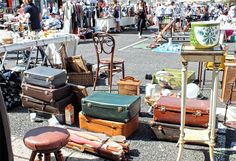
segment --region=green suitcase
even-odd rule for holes
[[[140,96],[134,96],[124,95],[114,94],[103,92],[95,92],[89,96],[83,98],[81,102],[82,106],[82,110],[83,114],[89,116],[106,120],[122,122],[127,122],[140,112],[141,100]]]

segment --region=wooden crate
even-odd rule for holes
[[[140,93],[140,81],[135,79],[134,78],[130,76],[126,76],[124,79],[120,79],[117,84],[118,84],[118,92],[119,94],[130,95],[139,95]]]

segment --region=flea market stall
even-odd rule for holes
[[[106,32],[111,31],[109,30],[116,27],[116,25],[115,18],[109,17],[111,18],[100,18],[96,19],[96,26],[99,30],[106,31]],[[121,27],[132,26],[134,26],[136,23],[136,18],[134,17],[121,17],[120,24]]]

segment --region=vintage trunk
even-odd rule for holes
[[[83,114],[96,118],[97,118],[114,121],[123,122],[127,122],[140,112],[140,108],[141,102],[141,98],[138,96],[132,96],[124,95],[114,94],[103,92],[96,92],[82,99],[82,108]]]
[[[135,79],[134,78],[130,76],[126,76],[124,79],[120,79],[117,84],[118,84],[118,92],[119,94],[130,95],[139,95],[140,93],[140,81]]]
[[[50,68],[50,67],[39,66],[39,67],[34,68],[27,70],[24,72],[23,83],[28,83],[30,84],[39,86],[49,88],[56,88],[65,84],[67,80],[67,76],[65,70],[59,69]]]
[[[97,132],[106,134],[110,136],[121,135],[123,135],[127,137],[129,136],[138,128],[139,124],[139,116],[138,114],[132,119],[128,122],[127,123],[111,121],[94,118],[84,115],[83,115],[81,111],[79,114],[79,122],[80,128],[85,129],[89,131]]]
[[[180,124],[181,103],[181,98],[171,97],[162,97],[155,103],[154,108],[154,113],[153,118],[155,121],[168,123],[179,124]],[[186,119],[185,123],[187,126],[206,127],[208,126],[210,102],[209,100],[208,100],[187,99],[186,100]]]
[[[55,89],[51,89],[38,86],[27,84],[22,84],[22,94],[28,96],[41,100],[47,102],[52,103],[57,101],[68,96],[71,92],[70,86],[68,85],[64,85],[66,86],[59,87]]]
[[[46,112],[54,114],[64,114],[65,112],[65,107],[69,104],[71,103],[72,95],[70,95],[58,101],[53,103],[49,103],[42,101],[36,99],[28,96],[23,95],[21,96],[22,102],[23,107],[29,108],[30,109],[39,111]]]
[[[151,121],[150,124],[150,126],[156,136],[157,140],[160,140],[174,142],[178,142],[180,135],[180,125],[174,124],[165,123],[153,121]],[[188,129],[193,129],[197,131],[198,130],[202,131],[203,130],[207,128],[193,127],[188,127]],[[205,145],[205,144],[197,142],[192,141],[192,142],[190,141],[186,143],[201,145]],[[201,136],[200,134],[201,132],[199,133],[199,137]]]
[[[158,122],[152,121],[151,121],[150,125],[157,138],[157,140],[162,140],[176,142],[178,141],[180,134],[180,125],[165,123]]]

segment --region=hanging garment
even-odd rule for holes
[[[73,26],[72,21],[72,15],[74,12],[74,7],[72,3],[67,1],[67,2],[63,4],[64,23],[63,32],[68,33],[72,33],[73,31],[72,24]]]

